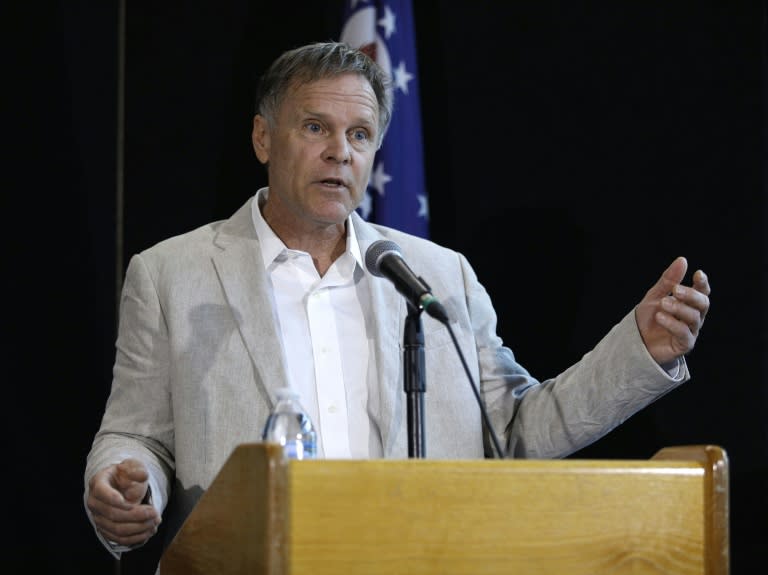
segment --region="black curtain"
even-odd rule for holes
[[[573,458],[648,458],[664,446],[695,443],[721,444],[730,455],[732,571],[739,574],[761,558],[764,519],[768,514],[768,397],[766,391],[766,180],[766,59],[768,48],[765,1],[604,3],[596,6],[556,0],[506,3],[414,1],[432,239],[467,254],[497,305],[500,334],[534,376],[546,379],[573,363],[638,301],[672,259],[681,254],[710,274],[714,301],[698,345],[688,358],[694,381],[667,395]],[[13,571],[48,572],[66,565],[80,573],[105,573],[117,567],[93,535],[82,506],[82,473],[87,452],[101,416],[111,380],[117,291],[127,257],[159,240],[232,213],[266,180],[249,147],[254,77],[281,51],[307,41],[336,38],[340,24],[341,1],[125,3],[125,91],[119,92],[120,1],[101,2],[53,2],[7,8],[12,26],[6,126],[11,126],[7,156],[11,315],[4,380],[11,393],[4,423],[12,518],[17,519],[2,564]],[[158,550],[151,545],[133,558],[133,573],[148,569]],[[119,97],[125,102],[125,134],[118,132]]]

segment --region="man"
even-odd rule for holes
[[[390,80],[368,56],[341,43],[317,43],[292,50],[279,57],[262,78],[252,136],[256,157],[267,166],[268,184],[230,218],[166,240],[131,258],[124,283],[112,390],[84,472],[86,509],[99,537],[115,555],[144,543],[156,532],[162,514],[171,538],[238,443],[258,441],[278,388],[287,384],[297,390],[318,428],[319,452],[326,458],[402,458],[408,455],[401,341],[408,304],[391,283],[368,273],[363,258],[369,246],[382,239],[394,242],[440,300],[485,405],[494,436],[498,437],[507,457],[561,458],[595,441],[643,407],[690,378],[684,355],[693,348],[709,307],[710,284],[702,270],[694,272],[692,286],[681,285],[688,267],[684,257],[675,259],[641,301],[580,361],[552,380],[538,381],[519,365],[496,333],[496,316],[489,297],[464,256],[429,241],[363,221],[354,211],[361,201],[392,112]],[[440,394],[425,394],[425,408],[429,458],[479,458],[492,455],[480,411],[446,326],[424,314],[426,379],[440,384]]]

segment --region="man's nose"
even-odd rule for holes
[[[326,159],[341,163],[349,163],[351,160],[351,151],[349,143],[345,134],[339,134],[341,135],[329,137],[326,153]]]

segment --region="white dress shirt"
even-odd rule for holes
[[[319,275],[308,252],[288,249],[265,221],[259,209],[268,195],[268,188],[261,188],[253,205],[253,219],[270,283],[272,299],[279,327],[290,386],[297,391],[318,432],[318,456],[328,458],[369,458],[381,450],[371,446],[371,426],[368,414],[368,372],[369,356],[369,344],[365,329],[363,302],[369,296],[360,249],[351,223],[347,223],[347,241],[345,253],[334,262],[323,277]]]

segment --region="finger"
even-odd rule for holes
[[[149,522],[159,522],[160,515],[152,505],[146,504],[135,506],[128,510],[114,507],[95,502],[91,509],[95,521],[97,520],[105,524],[113,524],[132,523],[137,524]]]
[[[117,545],[129,547],[141,545],[156,533],[156,529],[149,530],[129,536],[120,536],[112,535],[105,531],[101,531],[105,538],[113,545]]]
[[[117,466],[115,476],[115,482],[116,486],[122,494],[126,501],[133,503],[138,503],[142,501],[146,493],[149,474],[144,464],[136,460],[129,459],[122,462]]]
[[[665,312],[672,317],[672,319],[682,323],[689,332],[695,336],[697,335],[702,323],[702,314],[701,310],[681,300],[674,296],[666,296],[661,301],[661,305],[662,313]],[[678,336],[686,335],[676,330],[673,333]],[[698,297],[705,298],[707,297],[694,291]],[[684,326],[679,326],[682,330]]]
[[[655,285],[649,290],[648,295],[656,299],[659,299],[671,293],[675,286],[679,284],[684,277],[687,270],[687,261],[685,257],[680,256],[675,259],[663,273]]]
[[[116,474],[116,480],[121,484],[128,484],[131,482],[143,482],[147,480],[149,476],[146,466],[141,462],[135,459],[127,459],[117,465]]]
[[[93,512],[103,512],[104,509],[109,508],[119,509],[124,511],[128,511],[133,508],[136,504],[126,501],[120,492],[115,490],[111,490],[108,492],[90,492],[88,499],[88,507]]]
[[[673,315],[660,310],[655,313],[655,320],[666,329],[672,337],[671,342],[675,355],[679,356],[688,353],[693,347],[696,337],[692,332],[690,326]]]
[[[122,493],[112,485],[113,475],[109,472],[101,472],[92,478],[90,484],[88,498],[88,508],[96,506],[106,506],[124,509],[129,509],[134,505],[126,501]]]
[[[124,545],[133,545],[141,543],[156,533],[159,525],[159,521],[151,520],[128,522],[114,522],[102,517],[94,517],[94,522],[101,533],[109,540]]]
[[[708,296],[711,292],[711,288],[709,282],[707,274],[701,270],[697,270],[694,274],[693,279],[693,287],[698,291]]]
[[[707,314],[710,304],[709,295],[704,292],[709,292],[708,284],[706,280],[702,283],[700,281],[698,287],[688,287],[681,285],[675,286],[673,294],[674,298],[678,300],[681,305],[676,307],[677,310],[682,310],[689,307],[691,311],[686,317],[689,324],[696,335]],[[690,321],[696,321],[695,325]],[[695,314],[692,318],[690,314]]]
[[[697,307],[700,310],[702,323],[707,315],[710,305],[710,300],[711,288],[708,277],[702,270],[697,270],[694,275],[693,280],[693,284],[694,288],[701,296],[698,298],[700,302]]]
[[[112,537],[123,537],[138,534],[154,528],[161,522],[161,516],[152,505],[142,505],[134,506],[128,510],[105,504],[99,501],[88,501],[95,525]]]

